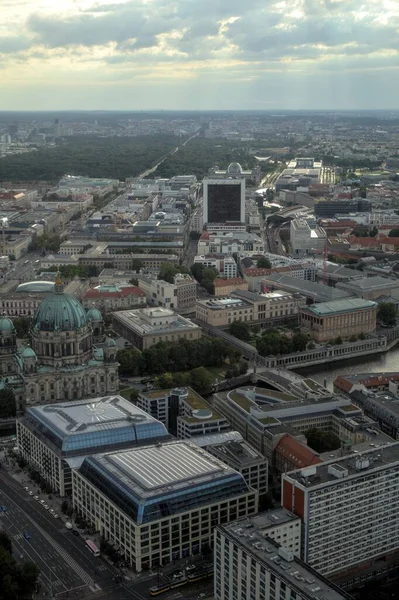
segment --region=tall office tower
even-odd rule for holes
[[[262,519],[262,514],[249,519],[242,519],[216,528],[214,543],[214,594],[215,600],[352,600],[350,596],[299,559],[287,543],[287,533],[282,546],[269,536],[270,527],[266,528],[259,523]],[[297,524],[293,515],[282,518],[282,524],[277,516],[272,514],[276,519],[273,529],[275,534],[277,529],[289,531],[288,539],[293,540],[291,533]],[[281,510],[277,512],[281,515]]]
[[[302,518],[302,547],[301,558],[322,574],[342,585],[352,582],[365,581],[375,573],[387,571],[399,560],[399,443],[396,442],[342,458],[283,474],[282,479],[282,504],[288,510]]]
[[[203,220],[204,224],[208,223],[245,222],[245,178],[239,178],[235,179],[231,178],[227,179],[203,179]]]
[[[54,133],[55,137],[60,137],[62,134],[62,129],[61,124],[59,119],[55,119],[54,124]]]

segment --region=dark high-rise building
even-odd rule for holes
[[[230,178],[228,179],[204,179],[203,184],[203,217],[204,223],[245,222],[245,178],[235,179]]]

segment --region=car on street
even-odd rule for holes
[[[33,491],[29,491],[28,493],[31,497],[32,496],[34,495],[33,492]]]
[[[49,510],[50,507],[48,506],[50,505],[44,504],[43,507],[47,510]]]
[[[39,496],[35,495],[34,498],[36,501],[40,501],[40,500]]]
[[[59,517],[60,516],[56,513],[53,514],[53,515],[55,519],[58,519]]]
[[[31,539],[31,535],[28,531],[24,531],[24,535],[23,533],[25,539],[29,541]]]
[[[6,512],[7,510],[7,506],[3,506],[5,505],[1,506],[0,507],[1,512]]]
[[[24,488],[25,491],[29,491],[29,489],[26,485]]]
[[[40,502],[43,506],[45,504],[45,500],[40,500]]]
[[[54,514],[55,511],[51,508],[49,510],[50,513]]]

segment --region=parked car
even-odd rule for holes
[[[31,497],[32,496],[34,495],[33,491],[29,491],[28,493]]]
[[[53,514],[53,515],[55,519],[58,519],[59,517],[60,516],[56,513]]]
[[[76,530],[72,530],[73,535],[78,536],[80,535],[78,531]]]

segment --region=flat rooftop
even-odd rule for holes
[[[280,579],[296,592],[302,598],[309,600],[340,600],[353,598],[330,582],[296,557],[291,555],[292,560],[287,560],[279,554],[279,545],[269,538],[265,537],[262,532],[263,527],[256,524],[255,519],[235,521],[223,526],[217,527],[220,531],[251,555],[258,561],[265,566],[267,570],[277,574]],[[273,513],[278,511],[268,511]]]
[[[266,462],[265,457],[244,441],[227,440],[229,441],[224,441],[218,444],[212,444],[211,453],[222,460],[226,460],[236,468],[244,468],[248,466]]]
[[[343,289],[358,289],[363,292],[370,291],[377,291],[380,289],[389,289],[399,287],[399,281],[396,279],[392,279],[380,276],[374,276],[370,277],[365,277],[357,279],[350,281],[337,283],[336,287]]]
[[[216,482],[240,482],[242,492],[248,491],[248,487],[241,475],[231,468],[196,445],[187,441],[178,440],[139,448],[135,448],[120,452],[94,455],[85,459],[81,468],[84,472],[85,462],[112,484],[125,489],[126,493],[138,500],[145,502],[160,496],[167,497],[174,496],[177,492],[190,493]]]
[[[336,300],[329,302],[325,302],[316,304],[302,308],[302,311],[310,312],[317,316],[328,316],[334,314],[353,312],[360,310],[372,309],[377,307],[377,303],[372,301],[367,300],[360,298],[347,298],[349,299]]]
[[[200,327],[187,318],[183,317],[171,310],[165,308],[158,307],[149,309],[140,309],[112,312],[113,318],[142,335],[151,334],[159,334],[184,330],[199,330]],[[152,324],[147,320],[166,318],[166,321]]]
[[[287,473],[287,477],[297,481],[304,489],[307,489],[328,483],[339,483],[350,477],[358,477],[367,475],[382,468],[388,468],[395,465],[399,466],[399,442],[388,443],[384,442],[380,443],[376,442],[374,447],[362,452],[355,451],[351,454],[338,460],[331,459],[331,461]]]
[[[135,445],[146,442],[150,439],[166,439],[170,437],[165,426],[153,417],[119,395],[60,403],[28,408],[21,420],[23,424],[43,437],[53,443],[65,453],[80,454],[87,454],[89,450],[94,451],[114,449],[123,445]]]
[[[271,273],[264,276],[264,281],[269,282],[276,287],[291,292],[295,292],[317,301],[326,302],[350,297],[354,295],[348,291],[334,287],[325,286],[321,283],[314,282],[295,278],[287,275],[275,274]]]

